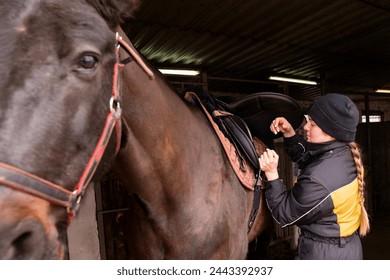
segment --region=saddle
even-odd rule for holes
[[[263,152],[266,145],[273,148],[273,139],[282,136],[272,134],[269,127],[273,119],[278,116],[283,116],[292,124],[295,129],[299,127],[303,120],[303,115],[301,107],[290,97],[276,93],[257,93],[249,96],[237,102],[227,104],[217,99],[213,95],[202,92],[195,93],[186,91],[184,97],[186,100],[192,103],[198,103],[205,114],[218,137],[224,149],[234,171],[242,185],[254,191],[252,206],[248,222],[248,233],[250,231],[260,208],[262,181],[260,171],[259,154]],[[250,162],[251,166],[246,169],[246,162]],[[252,137],[251,131],[254,131],[256,137]]]
[[[302,123],[304,119],[303,109],[295,100],[288,96],[283,94],[271,92],[262,92],[249,95],[244,98],[229,104],[225,103],[208,93],[202,92],[198,92],[196,95],[225,136],[235,146],[237,155],[240,159],[240,169],[245,169],[244,161],[249,161],[253,168],[258,172],[260,168],[258,160],[259,156],[256,150],[253,137],[260,139],[267,147],[274,148],[274,139],[282,137],[282,133],[274,134],[270,131],[270,126],[273,120],[277,117],[284,117],[290,122],[294,129],[297,129]]]

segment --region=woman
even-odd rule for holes
[[[367,212],[364,205],[364,191],[363,168],[359,149],[354,141],[359,120],[359,112],[355,104],[346,96],[339,94],[327,94],[315,100],[308,110],[307,122],[304,127],[307,137],[306,141],[296,134],[290,123],[284,117],[276,118],[272,123],[270,128],[273,133],[282,132],[286,150],[293,161],[297,163],[301,171],[294,186],[291,190],[287,190],[278,174],[278,156],[274,150],[266,150],[260,157],[261,169],[266,173],[266,196],[268,205],[275,220],[283,226],[296,225],[300,227],[301,233],[299,238],[296,259],[363,259],[363,254],[359,236],[365,236],[369,230],[369,222]]]

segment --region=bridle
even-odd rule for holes
[[[109,109],[103,130],[92,154],[88,161],[86,166],[73,191],[71,191],[61,186],[6,163],[0,162],[0,185],[5,186],[18,191],[24,192],[43,199],[53,204],[61,206],[66,208],[68,215],[68,225],[71,218],[75,216],[80,206],[81,199],[94,174],[101,160],[115,128],[116,140],[115,156],[119,151],[121,143],[121,113],[122,115],[121,103],[119,73],[120,68],[126,65],[131,59],[120,61],[120,48],[123,47],[128,54],[136,61],[149,77],[150,79],[154,79],[154,74],[141,59],[137,52],[132,49],[117,32],[116,37],[116,61],[114,65],[113,77],[112,94],[108,103]]]

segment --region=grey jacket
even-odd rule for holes
[[[285,138],[285,146],[287,152],[293,161],[297,162],[301,171],[294,186],[291,190],[286,190],[283,182],[279,179],[265,182],[267,203],[275,220],[284,227],[291,225],[298,225],[301,229],[302,233],[300,237],[297,258],[312,259],[358,259],[362,258],[361,246],[359,237],[355,234],[360,224],[361,206],[360,208],[356,167],[350,149],[346,143],[335,141],[322,144],[309,143],[297,135],[290,138]],[[345,246],[353,246],[353,250],[345,250]],[[311,242],[318,245],[307,244]],[[317,248],[320,245],[322,249]],[[322,248],[325,245],[327,249]]]

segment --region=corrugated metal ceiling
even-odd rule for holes
[[[249,93],[271,90],[280,92],[288,88],[266,82],[270,73],[320,81],[320,86],[303,86],[289,85],[288,93],[296,99],[309,100],[321,94],[321,90],[325,92],[339,92],[347,94],[360,94],[371,92],[377,88],[390,88],[390,1],[386,0],[271,0],[249,0],[245,1],[229,0],[144,0],[140,9],[124,28],[135,46],[157,67],[196,68],[207,73],[209,89],[213,91],[225,91]]]

